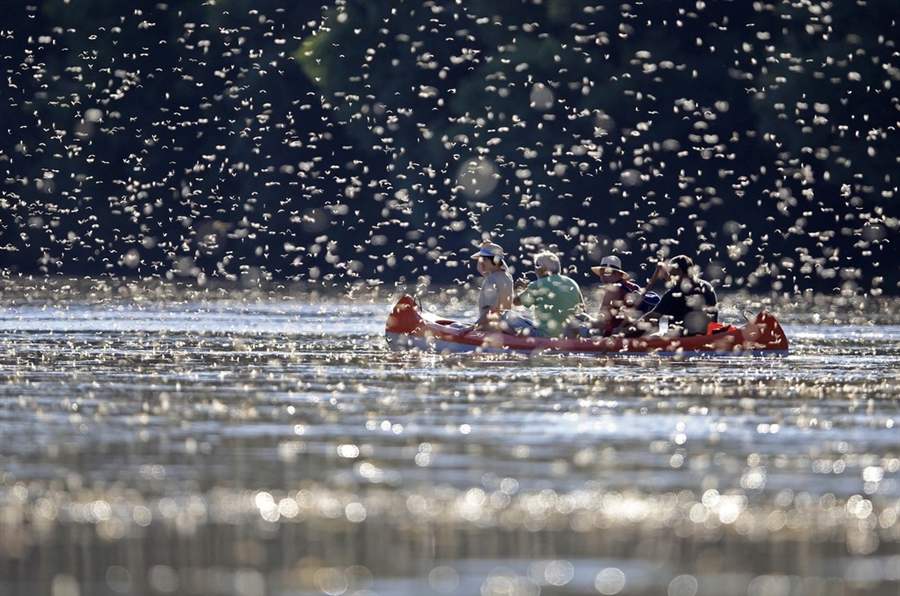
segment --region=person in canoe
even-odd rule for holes
[[[513,304],[533,308],[535,317],[533,330],[541,337],[562,337],[578,317],[583,315],[585,311],[584,299],[579,285],[571,278],[562,274],[560,259],[554,254],[545,250],[534,257],[535,272],[538,278],[530,283],[513,299]],[[515,329],[516,333],[525,334],[522,329]]]
[[[499,245],[485,241],[472,257],[477,260],[477,270],[484,278],[478,300],[478,318],[472,326],[471,330],[492,330],[499,329],[503,314],[512,307],[513,293],[513,281],[504,258],[504,251]]]
[[[642,288],[629,278],[629,274],[623,269],[620,258],[614,255],[603,257],[599,266],[591,267],[592,272],[600,277],[604,290],[597,317],[584,317],[583,321],[570,330],[568,337],[611,336],[614,330],[623,325],[628,318],[629,313],[635,313],[638,309],[641,313],[650,312],[659,302],[660,298],[656,293],[649,291],[659,276],[654,276],[646,288]]]
[[[637,336],[646,334],[657,327],[661,317],[666,316],[670,317],[669,334],[686,336],[707,334],[709,327],[718,325],[718,307],[716,294],[710,283],[700,278],[691,258],[685,255],[679,255],[672,258],[665,264],[658,265],[654,278],[658,276],[666,279],[668,288],[655,308],[627,325],[621,327],[616,331],[624,331],[626,336]]]

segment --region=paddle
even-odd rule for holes
[[[657,265],[654,273],[645,287],[643,288],[635,302],[632,306],[632,308],[637,309],[642,303],[646,295],[657,281],[661,275],[667,275],[667,271],[665,271],[665,266],[661,263],[657,264]]]

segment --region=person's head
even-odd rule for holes
[[[599,266],[595,266],[591,268],[592,272],[599,276],[604,283],[614,283],[620,281],[629,277],[629,274],[622,269],[621,261],[618,256],[610,255],[603,258]]]
[[[485,276],[496,271],[508,269],[503,257],[505,252],[499,245],[485,241],[477,252],[471,257],[478,260],[477,266],[479,273]]]
[[[560,273],[561,269],[561,265],[558,256],[548,251],[544,251],[535,256],[534,261],[535,269],[538,277],[543,277],[547,275]]]
[[[668,269],[670,276],[683,278],[686,277],[694,277],[695,272],[692,259],[686,255],[678,255],[671,258],[668,263]]]

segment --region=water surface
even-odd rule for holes
[[[389,352],[381,335],[394,294],[325,295],[307,291],[159,290],[101,287],[5,289],[0,325],[0,594],[16,594],[485,594],[749,594],[896,594],[900,583],[900,318],[892,301],[749,299],[726,301],[725,316],[735,322],[746,307],[770,307],[781,319],[792,344],[787,358],[727,357],[703,360],[407,355]],[[449,316],[472,317],[470,303],[430,296],[428,302]]]

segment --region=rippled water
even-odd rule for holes
[[[0,594],[123,594],[454,594],[458,595],[641,594],[695,595],[896,594],[900,586],[900,325],[897,303],[826,300],[769,303],[793,343],[788,358],[687,360],[405,355],[389,352],[381,335],[394,295],[325,296],[308,292],[190,292],[104,285],[98,287],[4,288],[0,322]],[[471,317],[466,301],[435,300],[445,315]],[[747,299],[725,306],[725,316],[737,322]]]

